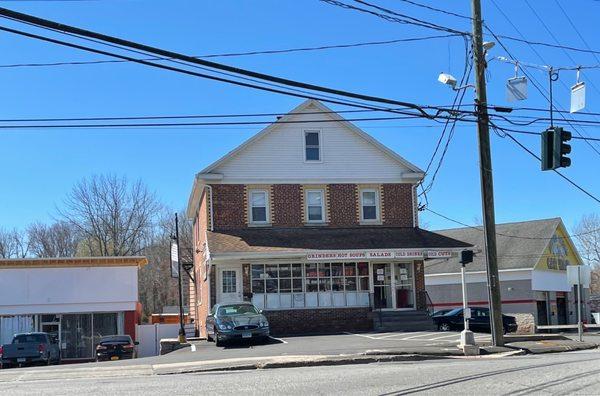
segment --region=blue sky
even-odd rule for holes
[[[49,221],[73,184],[85,176],[113,172],[133,180],[141,178],[166,204],[178,209],[186,204],[194,174],[261,129],[260,127],[230,127],[149,129],[5,130],[0,133],[0,228],[23,227],[34,221]],[[200,55],[385,40],[440,34],[426,29],[394,23],[313,0],[297,1],[264,1],[101,0],[95,1],[3,1],[4,7],[192,55]],[[116,116],[286,112],[296,106],[301,99],[239,88],[132,63],[28,68],[0,68],[0,118]],[[464,50],[460,37],[411,43],[275,55],[217,58],[220,62],[303,81],[405,101],[442,105],[451,104],[453,92],[435,81],[442,70],[459,76],[464,64]],[[538,163],[508,140],[492,135],[497,221],[501,222],[560,216],[570,229],[583,214],[597,212],[599,205],[550,172],[541,173]],[[430,208],[471,224],[481,217],[476,135],[472,123],[458,127],[429,198]],[[359,124],[363,129],[418,166],[425,168],[441,131],[439,124],[413,120],[397,120],[385,122],[368,121]],[[97,60],[101,56],[0,33],[0,64]],[[600,184],[596,172],[599,155],[583,142],[573,142],[573,166],[564,172],[596,195],[600,195]],[[530,40],[553,42],[524,2],[496,0],[520,31]],[[553,1],[529,1],[563,44],[585,47]],[[593,47],[600,2],[558,0]],[[377,3],[407,14],[463,30],[470,30],[470,21],[421,9],[400,1],[377,1]],[[494,60],[489,66],[488,102],[505,105],[504,83],[514,72],[511,66]],[[519,36],[490,0],[483,0],[484,18],[496,33]],[[566,67],[574,63],[559,49],[537,47],[546,64]],[[504,41],[513,55],[524,62],[543,63],[527,45]],[[433,229],[452,227],[456,225],[425,212],[420,219]],[[600,111],[600,94],[588,85],[586,111]],[[442,7],[469,15],[469,2],[427,2]],[[547,103],[530,84],[530,99],[517,105],[547,108]],[[570,95],[565,87],[557,83],[554,94],[558,105],[568,109]],[[598,64],[592,55],[572,52],[576,64]],[[538,137],[519,137],[531,150],[539,151]],[[574,72],[561,72],[560,79],[569,88],[576,81]],[[597,69],[586,72],[587,81],[600,81]],[[36,30],[3,19],[0,25]],[[540,82],[546,82],[543,71],[530,71]],[[507,56],[498,44],[492,51],[494,56]],[[599,137],[594,128],[579,128],[582,132]],[[469,90],[464,101],[472,104],[473,93]]]

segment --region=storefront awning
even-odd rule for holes
[[[212,258],[225,257],[234,255],[239,257],[245,254],[249,257],[253,257],[258,254],[265,255],[305,254],[322,251],[327,252],[343,251],[352,252],[364,252],[366,258],[370,253],[383,250],[394,251],[413,249],[419,251],[446,249],[447,250],[457,250],[471,247],[471,245],[448,237],[418,228],[384,227],[328,228],[318,227],[305,227],[303,228],[267,229],[263,228],[253,228],[208,232],[208,246]]]

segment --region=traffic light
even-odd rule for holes
[[[562,127],[553,127],[541,133],[541,168],[543,171],[556,169],[562,167],[567,167],[571,165],[571,159],[565,156],[571,152],[571,145],[564,143],[572,139],[572,135],[569,131],[564,131]]]
[[[464,265],[469,263],[473,262],[474,253],[473,250],[462,250],[460,253],[460,263]]]

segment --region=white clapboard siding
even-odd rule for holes
[[[223,175],[223,183],[275,182],[279,181],[288,183],[317,181],[322,182],[403,182],[403,173],[414,172],[416,168],[411,169],[362,136],[340,122],[329,122],[325,123],[290,123],[278,125],[269,132],[218,164],[209,172]],[[321,162],[304,162],[304,133],[305,129],[321,129]],[[332,119],[328,114],[302,114],[323,110],[313,104],[302,109],[302,112],[291,115],[287,120],[298,121]]]

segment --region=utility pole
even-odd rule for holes
[[[481,10],[480,0],[471,0],[472,12],[472,35],[473,55],[476,73],[476,106],[478,122],[477,121],[480,164],[480,177],[482,200],[483,221],[485,240],[485,246],[486,264],[490,310],[490,320],[493,346],[500,346],[504,344],[500,288],[497,260],[495,222],[492,167],[489,132],[489,118],[487,110],[487,99],[485,75],[486,64],[483,40]]]
[[[183,300],[182,283],[182,271],[180,250],[179,239],[178,214],[175,212],[175,236],[177,245],[178,271],[178,280],[179,302],[179,320],[180,326],[178,339],[181,344],[186,342],[184,323]]]

